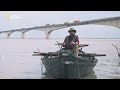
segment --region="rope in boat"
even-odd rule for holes
[[[72,53],[68,52],[69,55],[75,58],[76,58],[78,71],[79,79],[81,79],[79,67],[78,58],[73,55]]]

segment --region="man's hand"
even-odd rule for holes
[[[78,42],[74,42],[72,41],[71,40],[70,45],[74,45],[79,43]]]
[[[65,42],[61,44],[63,45],[62,46],[64,47],[65,46]]]
[[[70,45],[74,45],[76,43],[72,41],[71,40]]]

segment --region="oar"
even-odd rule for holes
[[[37,47],[38,52],[33,52],[36,53],[41,53],[39,49]]]
[[[60,49],[62,48],[60,47],[58,41],[56,41]]]

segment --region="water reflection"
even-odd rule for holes
[[[120,74],[120,59],[119,57],[116,61],[116,63],[115,74]]]
[[[115,65],[113,74],[109,76],[111,79],[120,79],[120,58],[119,57],[115,60],[114,60],[116,64]]]
[[[118,58],[118,65],[116,66],[120,67],[120,58]]]
[[[92,72],[83,78],[84,79],[97,79],[97,77],[94,71],[94,69]]]
[[[97,79],[97,76],[95,74],[94,69],[92,72],[83,78],[81,79]],[[55,78],[52,76],[46,71],[45,71],[42,76],[41,78],[44,79],[58,79],[56,78]]]
[[[56,79],[54,77],[50,75],[47,71],[45,71],[42,76],[41,78],[44,79]]]
[[[33,40],[31,39],[21,39],[17,40],[13,39],[9,40],[5,39],[7,40],[0,40],[0,78],[14,79],[15,78],[19,79],[23,78],[40,79],[56,79],[54,78],[46,72],[46,74],[45,72],[42,78],[41,75],[41,67],[40,62],[41,64],[40,57],[33,57],[32,54],[34,50],[35,52],[38,47],[41,52],[50,52],[55,51],[59,49],[59,47],[54,45],[55,42],[56,44],[56,41],[63,42],[63,39],[52,39],[48,40],[38,39]],[[100,39],[102,40],[96,39],[81,39],[81,43],[90,44],[90,46],[83,49],[83,51],[87,52],[88,53],[96,53],[100,54],[102,53],[106,54],[106,57],[96,57],[98,60],[98,62],[94,69],[94,71],[90,74],[83,78],[84,79],[120,79],[120,59],[116,50],[112,45],[113,44],[119,43],[120,40],[115,40],[109,39],[111,40]],[[42,45],[41,43],[42,41]],[[14,45],[15,44],[17,45]]]

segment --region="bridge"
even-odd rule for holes
[[[50,37],[50,35],[52,31],[61,29],[73,26],[84,25],[92,24],[99,25],[103,25],[112,26],[116,27],[120,29],[120,16],[118,17],[104,18],[100,19],[92,20],[77,22],[68,23],[60,24],[54,24],[50,25],[48,24],[44,26],[37,26],[29,28],[24,28],[12,30],[4,31],[0,31],[0,34],[4,33],[7,34],[7,38],[9,39],[11,34],[15,32],[21,32],[22,34],[22,39],[24,39],[25,33],[32,30],[39,30],[44,32],[46,36],[46,39],[49,39]]]

